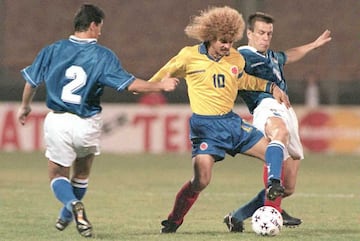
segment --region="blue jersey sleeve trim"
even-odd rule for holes
[[[26,70],[28,68],[25,68],[21,70],[21,73],[23,77],[32,87],[36,87],[38,86],[27,73]]]
[[[124,83],[117,88],[117,91],[121,91],[128,87],[128,86],[134,82],[136,78],[135,76],[131,76],[131,78],[130,78]]]

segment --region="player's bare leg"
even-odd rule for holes
[[[210,182],[212,172],[212,168],[214,164],[214,160],[212,156],[205,154],[201,154],[193,158],[193,167],[194,175],[191,181],[185,183],[178,193],[177,193],[173,209],[169,215],[167,219],[162,221],[161,224],[163,226],[160,232],[163,233],[175,233],[182,223],[185,216],[197,199],[201,191],[205,189]]]

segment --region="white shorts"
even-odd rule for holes
[[[300,140],[298,120],[295,112],[292,107],[288,108],[284,105],[277,102],[277,100],[270,98],[264,98],[261,102],[254,110],[253,119],[253,125],[265,134],[265,126],[266,122],[269,117],[277,117],[281,118],[285,122],[289,132],[289,142],[287,146],[287,152],[284,153],[285,160],[290,156],[294,159],[300,159],[300,160],[304,159],[303,147]]]
[[[77,157],[84,157],[90,154],[94,154],[96,155],[100,154],[100,139],[102,124],[102,120],[99,114],[89,118],[80,118],[79,116],[69,113],[59,113],[49,112],[44,121],[44,138],[46,145],[46,151],[45,155],[49,160],[66,167],[70,167]]]

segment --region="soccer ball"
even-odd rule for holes
[[[283,225],[283,221],[282,216],[280,212],[274,208],[270,206],[264,206],[257,209],[252,216],[252,220],[251,221],[253,230],[256,234],[266,236],[274,236],[279,234]]]

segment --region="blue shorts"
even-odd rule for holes
[[[192,143],[192,157],[193,157],[199,154],[211,154],[215,159],[215,161],[220,161],[224,159],[226,153],[232,156],[234,156],[239,153],[243,153],[256,144],[264,135],[257,129],[250,124],[243,121],[241,117],[233,112],[230,112],[224,115],[214,116],[208,116],[193,114],[190,119],[190,139]]]

